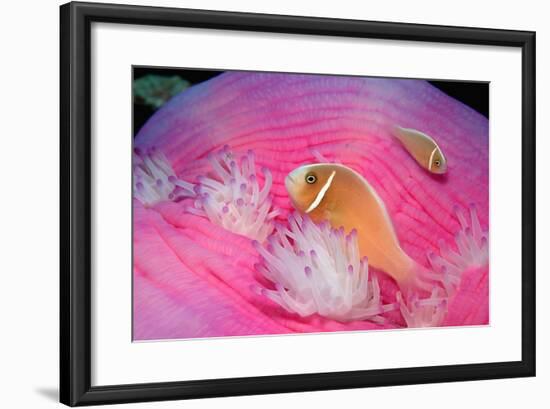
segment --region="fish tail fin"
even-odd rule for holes
[[[402,136],[403,128],[397,125],[391,125],[390,129],[390,133],[392,137],[396,139],[401,143],[402,143]]]
[[[423,296],[429,295],[437,287],[442,287],[440,276],[417,262],[412,262],[409,270],[402,280],[398,283],[401,290],[405,295],[417,294]]]

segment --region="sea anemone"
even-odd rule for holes
[[[440,245],[445,244],[461,255],[467,254],[457,247],[455,232],[462,231],[467,236],[476,236],[470,219],[470,232],[463,228],[453,208],[456,203],[463,207],[475,201],[476,217],[483,231],[488,229],[489,218],[488,119],[425,82],[418,80],[238,72],[229,72],[192,87],[171,99],[152,116],[135,137],[135,146],[144,153],[154,146],[166,156],[176,181],[195,182],[200,175],[221,181],[207,157],[227,145],[241,156],[252,148],[256,167],[270,169],[272,208],[281,213],[276,217],[281,223],[294,211],[283,183],[286,175],[298,166],[325,158],[353,168],[369,181],[385,204],[402,249],[417,262],[428,268],[427,253],[433,253],[450,263],[446,268],[454,279],[442,325],[482,325],[488,323],[488,266],[457,271],[473,263],[454,263]],[[387,323],[379,324],[368,319],[342,322],[316,314],[305,316],[289,311],[271,299],[251,291],[251,285],[260,283],[268,291],[278,291],[272,282],[256,271],[255,264],[264,262],[249,238],[232,232],[202,215],[192,214],[186,209],[194,206],[195,197],[158,201],[167,195],[136,195],[134,202],[134,339],[180,338],[357,330],[403,327],[408,326],[399,310],[385,312]],[[448,171],[445,175],[427,174],[390,134],[395,126],[417,129],[435,138],[447,157]],[[370,266],[369,283],[377,276],[382,304],[395,304],[397,288],[393,280]],[[441,275],[442,268],[437,264],[431,268]],[[405,304],[409,310],[416,308],[406,299]],[[305,276],[305,267],[295,273]],[[189,194],[189,190],[183,187],[180,193]],[[478,249],[486,246],[477,240]],[[258,182],[265,182],[258,172]]]
[[[463,272],[469,270],[487,266],[489,261],[488,232],[483,230],[479,221],[475,204],[469,204],[469,221],[460,206],[453,206],[454,213],[461,227],[455,236],[455,245],[457,250],[455,251],[443,240],[439,240],[440,256],[433,252],[428,253],[428,259],[433,269],[442,275],[442,282],[449,295],[453,294],[460,281]]]
[[[190,197],[195,195],[192,184],[179,179],[177,177],[165,155],[159,150],[154,147],[150,147],[147,152],[143,152],[138,148],[134,149],[133,162],[133,177],[134,197],[143,204],[149,207],[166,200],[174,200],[175,198]]]
[[[421,299],[416,295],[411,296],[406,302],[400,292],[395,295],[399,304],[400,311],[406,323],[408,328],[429,327],[436,327],[441,325],[446,315],[447,310],[448,298],[447,294],[440,287],[434,287],[431,294],[428,298]]]
[[[235,156],[226,144],[222,150],[208,155],[208,160],[215,175],[198,175],[196,184],[178,178],[166,156],[155,147],[149,148],[145,154],[136,147],[133,158],[134,197],[146,206],[151,207],[163,201],[180,201],[187,198],[194,199],[192,204],[185,207],[188,212],[208,218],[212,222],[228,230],[262,242],[273,230],[273,221],[280,212],[272,206],[272,200],[269,193],[272,183],[272,176],[267,168],[262,169],[263,187],[260,187],[256,170],[254,153],[251,149],[237,162]]]
[[[215,173],[213,177],[202,175],[197,176],[198,184],[193,188],[197,198],[193,206],[187,207],[189,212],[206,217],[212,222],[232,232],[263,242],[268,235],[273,231],[273,221],[280,212],[272,207],[272,200],[269,193],[272,183],[272,177],[270,171],[266,168],[262,169],[263,187],[260,186],[256,172],[254,152],[250,150],[240,158],[240,163],[238,164],[234,155],[226,144],[221,151],[208,155],[208,160]]]
[[[275,291],[255,286],[256,291],[278,304],[288,311],[306,317],[316,313],[325,317],[344,322],[348,321],[369,319],[373,321],[382,322],[381,314],[394,308],[394,305],[382,305],[378,283],[375,277],[370,280],[367,257],[360,257],[358,248],[357,233],[355,229],[346,236],[343,229],[334,229],[326,222],[316,225],[309,217],[294,213],[288,219],[289,227],[278,226],[275,233],[269,237],[267,248],[256,242],[255,246],[265,262],[256,265],[257,270],[275,286]]]
[[[406,322],[408,327],[432,327],[441,325],[446,317],[449,301],[460,286],[465,287],[464,282],[468,283],[470,272],[486,268],[489,260],[488,247],[488,232],[483,230],[478,219],[475,204],[469,204],[469,219],[464,213],[463,209],[459,206],[454,206],[453,210],[456,218],[459,222],[461,227],[455,235],[455,245],[457,250],[455,251],[443,240],[439,240],[440,256],[432,252],[428,253],[428,259],[434,272],[429,277],[440,277],[435,281],[444,287],[442,288],[434,284],[430,297],[420,299],[417,294],[413,294],[405,301],[401,293],[397,293],[397,299],[400,305],[400,310]]]

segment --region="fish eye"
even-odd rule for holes
[[[441,163],[441,161],[439,160],[435,160],[434,163],[436,167],[440,167]]]
[[[317,178],[315,174],[311,173],[310,173],[306,175],[305,180],[308,184],[312,184],[316,182]]]

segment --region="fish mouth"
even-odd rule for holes
[[[293,207],[297,209],[297,204],[295,199],[297,195],[299,188],[299,181],[300,179],[298,175],[296,170],[289,173],[286,177],[284,181],[285,187]]]
[[[296,183],[296,182],[294,178],[291,174],[288,174],[285,179],[285,187],[290,196]]]
[[[300,181],[303,180],[304,175],[305,171],[304,172],[304,167],[300,167],[295,169],[288,173],[285,179],[285,187],[288,193],[292,196],[296,191],[300,184]]]
[[[441,167],[434,170],[433,173],[438,174],[445,174],[447,171],[447,165],[445,162]]]

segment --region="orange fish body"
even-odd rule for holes
[[[332,164],[317,164],[303,166],[288,174],[285,184],[295,208],[301,212],[307,213],[316,223],[327,219],[334,228],[343,227],[348,232],[356,228],[361,256],[367,256],[370,265],[385,272],[394,278],[404,291],[413,284],[416,275],[422,268],[401,249],[390,218],[383,202],[375,191],[363,177],[353,170],[344,165]]]
[[[417,162],[421,166],[429,172],[437,174],[443,174],[447,172],[447,160],[441,149],[434,139],[422,132],[414,129],[409,128],[395,127],[393,134],[399,140],[402,145]]]

